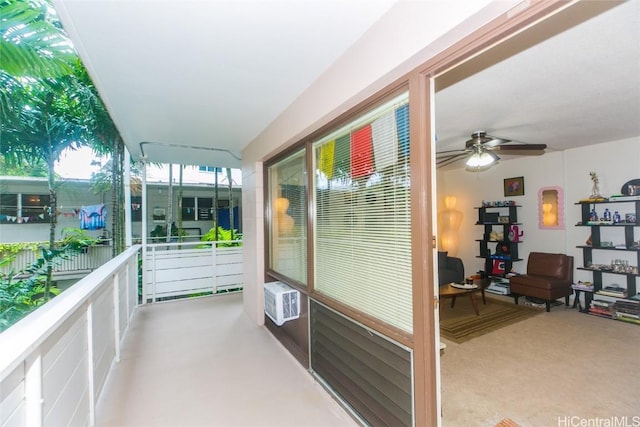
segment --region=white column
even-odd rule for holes
[[[142,285],[142,304],[146,304],[146,286],[147,242],[148,226],[147,228],[148,216],[148,208],[147,183],[146,160],[144,158],[142,169],[143,180],[142,185],[142,224],[141,222],[142,230],[142,274],[143,278]]]
[[[96,405],[95,386],[94,348],[93,329],[93,302],[89,302],[87,306],[86,312],[87,324],[86,322],[87,332],[87,366],[88,384],[89,406],[89,426],[95,426],[95,409]]]
[[[26,359],[25,384],[25,393],[26,425],[32,427],[37,427],[42,426],[43,422],[42,413],[43,400],[42,391],[42,359],[39,347]]]
[[[118,270],[113,276],[113,298],[114,310],[113,314],[114,318],[114,343],[115,359],[116,363],[120,362],[121,351],[120,346],[120,315],[121,317],[120,308],[120,297],[119,292],[120,288],[119,273]]]
[[[132,230],[131,207],[131,185],[130,154],[127,148],[125,146],[124,159],[124,193],[125,207],[124,205],[125,213],[125,244],[127,248],[132,247]]]

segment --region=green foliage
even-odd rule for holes
[[[242,246],[242,241],[241,243],[242,235],[236,230],[227,230],[222,227],[218,226],[217,229],[217,240],[216,237],[216,228],[214,227],[212,228],[206,233],[201,237],[201,241],[206,242],[218,242],[217,247],[235,247]]]
[[[6,260],[13,257],[23,250],[29,250],[36,251],[40,246],[42,242],[21,242],[17,243],[0,243],[0,267],[7,264]]]
[[[79,251],[83,250],[83,248],[96,244],[98,241],[98,239],[92,236],[83,229],[69,227],[62,230],[62,239],[58,242],[58,246],[65,248],[66,250]]]
[[[0,49],[2,53],[2,71],[14,76],[42,78],[57,77],[70,73],[71,65],[76,56],[71,43],[55,15],[55,11],[47,1],[39,0],[5,0],[0,3]]]
[[[51,296],[59,295],[60,291],[55,285],[47,286],[47,278],[48,270],[58,265],[65,260],[69,260],[83,252],[85,248],[96,243],[98,239],[94,238],[85,231],[77,228],[64,228],[61,241],[56,242],[54,249],[49,249],[40,242],[5,244],[0,245],[0,252],[2,256],[0,267],[10,265],[17,253],[23,250],[37,250],[40,255],[35,262],[23,270],[18,272],[0,273],[0,331],[4,330],[49,300]]]
[[[165,226],[160,225],[156,225],[154,229],[150,232],[150,236],[152,239],[152,241],[166,241],[167,234]],[[171,225],[171,237],[184,237],[188,235],[187,231],[182,229],[178,229],[174,222]]]
[[[19,161],[11,161],[7,162],[4,158],[4,156],[0,156],[0,175],[5,176],[19,176],[42,177],[47,177],[48,173],[48,166],[40,158],[26,159],[22,159]]]
[[[51,286],[47,287],[46,282],[47,266],[53,263],[56,263],[62,260],[57,258],[59,254],[46,253],[46,249],[42,249],[43,257],[38,259],[35,263],[22,271],[17,273],[12,271],[7,274],[0,272],[0,332],[6,329],[49,300],[51,296],[59,295],[60,291],[57,287]],[[44,258],[45,252],[48,260]]]

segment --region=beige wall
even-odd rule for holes
[[[262,293],[264,262],[264,234],[262,188],[262,162],[374,94],[448,46],[514,6],[518,1],[465,0],[461,1],[400,1],[349,50],[263,132],[243,150],[243,209],[245,272],[244,304],[246,313],[259,325],[264,322]]]
[[[606,196],[618,193],[625,182],[640,177],[640,138],[608,142],[560,152],[549,152],[543,155],[503,161],[488,170],[479,173],[458,169],[438,173],[438,203],[446,195],[454,195],[458,198],[456,208],[463,212],[464,217],[460,231],[460,248],[457,255],[463,259],[467,275],[483,268],[483,260],[478,258],[478,243],[474,241],[482,237],[483,227],[474,225],[477,220],[477,211],[474,207],[479,206],[483,200],[514,200],[519,206],[518,217],[525,234],[519,248],[519,256],[525,260],[530,251],[557,252],[566,253],[575,257],[576,266],[582,266],[582,251],[575,246],[584,244],[589,234],[588,229],[574,226],[580,219],[580,206],[574,205],[578,200],[589,196],[592,188],[589,172],[594,170],[599,178],[601,193]],[[538,193],[540,187],[559,186],[564,189],[565,228],[561,230],[540,229],[538,225]],[[524,196],[504,198],[502,181],[506,178],[524,176],[525,188]],[[588,272],[576,271],[574,280],[592,280]],[[620,243],[624,242],[624,235],[618,234],[603,239]],[[526,268],[526,260],[514,264],[514,271],[523,272]],[[634,257],[634,253],[621,252],[614,254],[617,258]],[[621,214],[632,211],[631,204],[620,206]],[[603,253],[608,259],[601,262],[610,261],[611,254]],[[628,259],[634,266],[637,262],[632,258]],[[604,280],[616,280],[611,275]],[[603,230],[615,232],[620,230]]]

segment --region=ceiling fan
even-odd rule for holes
[[[506,154],[529,155],[542,155],[547,146],[546,144],[539,144],[517,143],[509,144],[512,140],[490,136],[484,131],[476,131],[471,135],[471,139],[467,140],[464,149],[442,151],[436,153],[436,167],[442,167],[448,165],[463,158],[467,158],[466,165],[468,168],[477,169],[488,167],[501,158],[495,152],[503,152]]]

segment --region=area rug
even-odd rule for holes
[[[454,309],[450,307],[450,300],[443,300],[440,309],[440,333],[442,337],[456,343],[462,343],[473,338],[480,336],[544,312],[544,310],[521,305],[515,305],[513,301],[505,301],[487,297],[487,305],[483,304],[480,295],[478,295],[478,303],[480,314],[476,315],[468,298],[457,298]]]
[[[520,427],[520,425],[508,418],[506,418],[502,420],[494,427]]]

